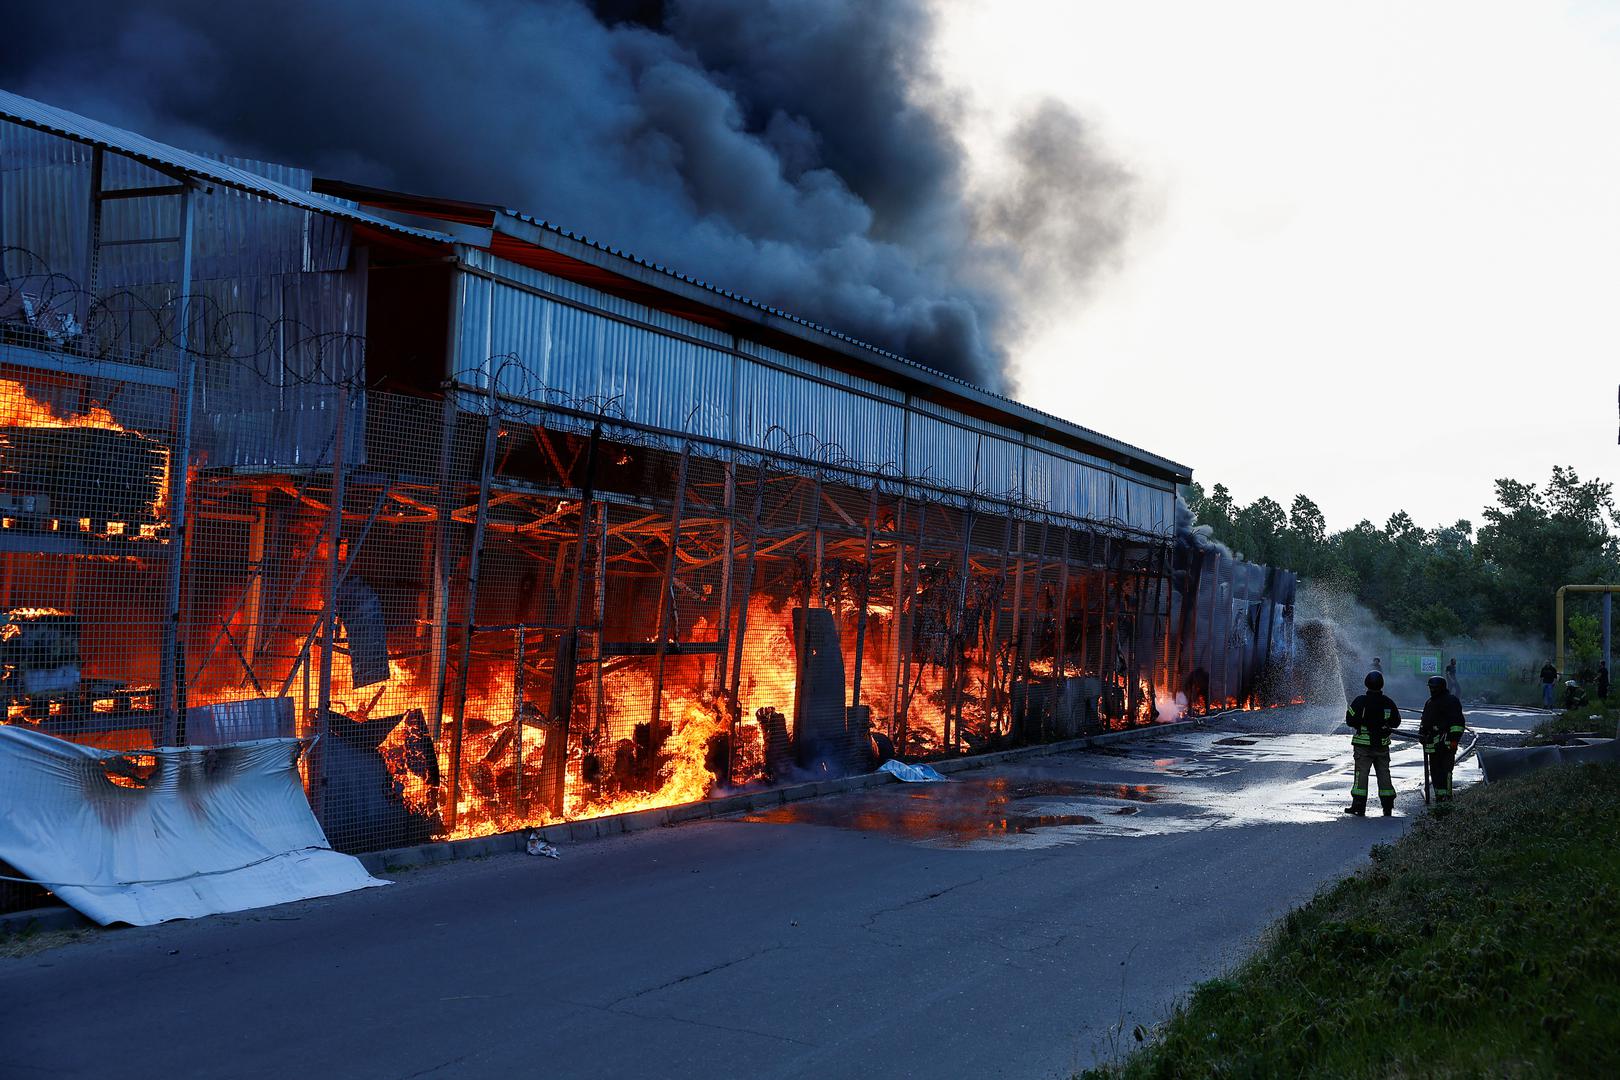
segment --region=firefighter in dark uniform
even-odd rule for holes
[[[1436,801],[1448,801],[1452,795],[1452,773],[1458,745],[1466,727],[1466,720],[1460,700],[1449,688],[1445,677],[1434,677],[1429,680],[1431,695],[1423,708],[1418,735],[1424,754],[1428,757],[1430,774]]]
[[[1383,693],[1384,678],[1380,670],[1367,672],[1364,682],[1367,692],[1356,697],[1350,704],[1346,714],[1346,722],[1355,732],[1352,740],[1355,774],[1351,805],[1345,809],[1345,813],[1364,817],[1367,803],[1369,771],[1375,768],[1379,785],[1379,794],[1384,816],[1392,816],[1396,793],[1390,771],[1390,732],[1399,727],[1401,720],[1396,704]]]

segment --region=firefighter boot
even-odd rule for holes
[[[1347,814],[1358,816],[1365,816],[1366,804],[1367,800],[1365,795],[1353,795],[1351,805],[1345,808],[1343,812]]]
[[[1395,800],[1395,796],[1381,796],[1381,800],[1383,816],[1388,817],[1392,816]]]

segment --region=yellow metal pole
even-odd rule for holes
[[[1555,654],[1557,658],[1557,666],[1560,673],[1566,670],[1565,663],[1565,596],[1569,586],[1562,586],[1555,593]]]
[[[1555,594],[1555,649],[1558,669],[1561,674],[1566,672],[1565,641],[1565,597],[1567,592],[1590,593],[1620,593],[1620,585],[1579,584],[1570,584],[1558,588]]]

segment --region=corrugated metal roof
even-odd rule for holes
[[[453,242],[448,234],[406,226],[366,212],[338,200],[300,190],[267,177],[106,124],[75,113],[0,89],[0,118],[58,136],[93,145],[142,162],[161,171],[183,173],[275,201],[391,231],[443,243]]]
[[[844,346],[841,351],[868,361],[881,360],[884,366],[918,382],[939,386],[955,394],[981,401],[1029,426],[1031,422],[1120,454],[1136,461],[1185,478],[1191,475],[1190,467],[1159,455],[945,373],[842,332],[642,258],[575,233],[560,226],[513,209],[505,209],[504,216],[569,241],[628,262],[727,301],[790,324]],[[495,228],[500,231],[499,218]]]
[[[832,346],[841,353],[888,370],[911,382],[934,386],[1004,414],[1029,434],[1042,435],[1044,429],[1121,455],[1127,464],[1140,464],[1179,477],[1190,477],[1189,467],[945,373],[842,332],[604,244],[516,210],[507,209],[496,216],[495,228],[499,232],[502,218],[655,273],[664,279],[663,289],[675,282],[705,294],[702,302],[721,309],[730,304],[787,325],[797,336]],[[163,170],[198,177],[271,200],[393,232],[441,243],[458,242],[453,234],[414,227],[358,208],[348,201],[297,188],[243,168],[188,151],[4,90],[0,90],[0,118],[66,138],[100,147]],[[534,241],[519,229],[506,231],[516,239]],[[374,198],[383,192],[365,188]]]

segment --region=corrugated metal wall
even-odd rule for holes
[[[464,383],[486,388],[495,369],[500,393],[529,400],[588,404],[642,425],[894,473],[943,488],[1030,503],[1057,514],[1162,536],[1172,533],[1174,492],[1168,484],[1046,440],[910,398],[903,391],[659,311],[521,266],[476,249],[464,249],[454,374]]]
[[[222,187],[194,194],[191,338],[195,351],[210,357],[197,374],[198,444],[213,464],[247,466],[304,465],[329,453],[333,429],[333,382],[363,377],[366,270],[351,257],[351,229],[347,222]],[[0,123],[0,248],[8,248],[0,272],[25,290],[73,292],[74,315],[98,340],[97,353],[149,364],[172,365],[180,264],[181,200],[173,197],[103,200],[96,266],[88,266],[92,148],[10,123]],[[103,155],[102,190],[172,185],[172,179],[115,153]],[[265,163],[237,162],[257,173],[307,191],[309,172]],[[351,438],[350,459],[363,452],[363,442]]]

